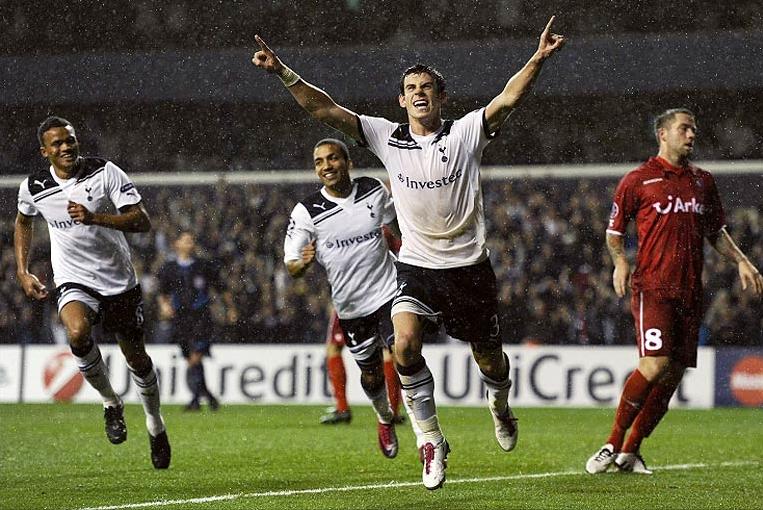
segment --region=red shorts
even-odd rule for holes
[[[341,327],[338,316],[335,311],[332,311],[326,338],[326,343],[335,345],[339,347],[345,347],[345,337],[344,332]]]
[[[633,292],[631,302],[631,308],[635,323],[636,337],[640,357],[651,356],[665,356],[678,361],[687,367],[696,367],[699,333],[702,317],[702,301],[696,297],[689,300],[667,297],[655,289]]]

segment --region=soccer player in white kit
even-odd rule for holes
[[[551,33],[552,17],[541,35],[537,50],[488,105],[454,121],[444,121],[441,115],[446,99],[445,82],[440,73],[428,66],[418,65],[405,70],[400,84],[399,106],[407,111],[408,123],[400,124],[380,118],[359,115],[339,105],[324,91],[308,83],[284,64],[259,36],[254,36],[261,49],[251,58],[255,65],[278,76],[300,105],[313,117],[344,133],[370,149],[382,162],[389,173],[403,244],[397,265],[398,284],[392,310],[395,339],[395,359],[405,397],[424,436],[422,481],[427,489],[437,489],[444,484],[449,447],[438,422],[433,395],[434,382],[421,352],[424,329],[429,321],[443,322],[449,335],[469,343],[487,389],[487,396],[498,442],[503,451],[513,450],[517,439],[516,420],[508,404],[510,382],[508,359],[503,352],[497,310],[496,282],[485,244],[485,225],[479,169],[483,150],[531,87],[545,60],[563,46],[565,37]]]
[[[143,323],[143,301],[124,232],[148,232],[151,224],[140,195],[126,174],[112,162],[99,158],[81,156],[74,128],[71,123],[61,117],[49,117],[37,128],[41,155],[50,162],[50,167],[32,174],[21,183],[18,196],[18,211],[15,223],[14,240],[18,282],[28,297],[40,300],[48,298],[51,293],[28,268],[34,232],[34,217],[39,215],[47,222],[51,245],[51,259],[59,316],[66,330],[71,350],[84,377],[100,394],[103,400],[106,435],[111,443],[118,444],[127,440],[127,430],[123,415],[123,402],[113,389],[99,349],[91,337],[91,325],[101,321],[104,331],[115,334],[142,402],[145,413],[153,467],[163,470],[170,465],[171,451],[160,407],[159,387],[153,364],[145,349]]]
[[[352,165],[346,145],[339,140],[329,138],[318,141],[313,150],[314,170],[324,187],[297,203],[292,212],[284,243],[284,261],[291,277],[301,277],[313,262],[317,261],[325,270],[331,287],[332,299],[348,348],[361,371],[361,385],[377,414],[379,446],[384,456],[394,458],[398,451],[393,412],[387,394],[383,364],[383,352],[393,337],[390,310],[396,290],[395,259],[382,232],[382,225],[392,225],[393,231],[397,229],[392,198],[384,184],[377,179],[368,177],[350,178]]]

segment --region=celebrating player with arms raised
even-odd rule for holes
[[[422,338],[427,322],[444,322],[447,333],[469,343],[485,384],[497,439],[502,449],[509,451],[514,448],[517,437],[516,420],[508,404],[510,382],[508,358],[503,354],[497,307],[496,281],[485,244],[485,225],[479,169],[483,150],[532,86],[545,60],[564,45],[564,37],[551,33],[552,18],[542,33],[537,49],[525,66],[510,79],[503,90],[488,105],[454,121],[444,121],[441,115],[446,99],[445,80],[434,68],[420,65],[405,70],[400,83],[399,106],[407,111],[408,123],[400,124],[380,118],[359,115],[335,103],[327,93],[303,80],[283,63],[261,38],[255,37],[261,49],[252,57],[255,65],[278,76],[300,105],[315,118],[352,137],[377,155],[388,170],[403,241],[398,264],[397,291],[392,308],[395,337],[395,358],[405,396],[424,435],[422,480],[427,489],[438,489],[444,482],[449,446],[439,425],[434,400],[434,382],[422,353]]]
[[[704,237],[723,256],[737,265],[743,289],[749,288],[757,295],[763,294],[763,278],[732,240],[725,228],[723,208],[713,176],[689,163],[697,132],[694,113],[685,109],[670,109],[656,117],[654,128],[659,147],[659,154],[623,177],[616,190],[606,240],[614,264],[613,283],[616,294],[623,298],[631,279],[631,304],[640,359],[637,367],[625,383],[610,435],[605,445],[587,461],[586,472],[593,474],[605,472],[613,463],[620,471],[651,474],[640,454],[641,441],[650,435],[667,411],[670,399],[680,383],[686,368],[696,366],[698,337],[702,316],[702,280]],[[629,220],[635,220],[638,237],[637,268],[632,272],[624,249],[624,237]]]

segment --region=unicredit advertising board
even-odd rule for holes
[[[511,402],[518,406],[615,406],[623,383],[638,362],[636,350],[631,347],[573,347],[551,346],[537,347],[508,345],[504,347],[510,358],[513,384]],[[205,365],[209,388],[225,403],[327,404],[331,402],[325,367],[323,345],[216,345]],[[41,346],[0,346],[0,402],[50,402],[54,401],[97,402],[101,398],[83,380],[67,347],[49,345]],[[484,405],[484,389],[468,346],[459,344],[425,345],[424,354],[435,379],[437,403],[443,405]],[[673,401],[673,406],[700,408],[716,405],[743,405],[747,402],[757,402],[749,391],[740,393],[746,396],[746,401],[717,401],[716,349],[700,348],[697,369],[689,370]],[[184,404],[190,399],[185,379],[185,362],[176,346],[150,345],[148,350],[160,374],[162,402]],[[137,402],[137,396],[123,358],[116,345],[101,345],[101,351],[110,371],[113,386],[128,402]],[[345,349],[345,362],[348,374],[348,399],[354,404],[366,404],[367,400],[360,387],[358,369]],[[749,389],[751,382],[760,381],[760,375],[740,373],[735,379]]]

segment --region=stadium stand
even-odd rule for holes
[[[173,185],[138,184],[149,205],[155,228],[150,234],[129,236],[151,315],[154,311],[155,273],[168,253],[168,240],[178,228],[193,228],[207,255],[220,259],[229,270],[228,286],[236,297],[235,307],[216,306],[215,319],[222,342],[321,342],[327,318],[328,290],[316,270],[307,280],[290,283],[283,270],[281,243],[292,199],[313,185],[278,181],[276,170],[309,168],[304,142],[331,135],[292,104],[287,93],[247,74],[254,33],[272,34],[288,56],[309,61],[314,50],[330,56],[333,62],[354,63],[358,53],[377,59],[380,70],[399,69],[404,59],[429,58],[444,65],[449,84],[461,99],[448,105],[445,116],[457,117],[485,103],[509,72],[475,73],[474,67],[501,65],[512,71],[514,58],[524,58],[548,14],[549,4],[535,0],[441,1],[419,13],[419,4],[410,1],[316,0],[310,9],[297,9],[287,0],[211,2],[197,0],[141,1],[119,4],[91,0],[71,3],[60,17],[40,16],[43,4],[23,2],[1,7],[0,77],[0,181],[26,174],[42,165],[34,133],[37,123],[53,112],[77,124],[84,154],[106,154],[133,176],[149,171],[173,177]],[[747,0],[725,3],[691,0],[681,9],[657,0],[596,2],[565,0],[553,4],[560,28],[571,40],[557,69],[545,71],[526,107],[519,109],[485,153],[484,165],[602,165],[645,160],[655,149],[646,113],[683,105],[697,112],[701,133],[694,159],[698,161],[763,161],[763,81],[759,72],[763,53],[749,50],[746,40],[760,40],[760,2]],[[584,177],[574,169],[569,177],[493,179],[484,184],[489,240],[501,287],[507,343],[630,344],[633,328],[627,303],[616,299],[610,288],[611,265],[604,248],[603,233],[616,176]],[[62,336],[49,303],[29,303],[15,284],[12,244],[17,182],[5,181],[0,193],[0,342],[54,342]],[[707,280],[705,344],[762,345],[763,309],[741,292],[734,271],[709,249],[707,266],[722,267]],[[761,169],[756,173],[720,176],[730,231],[759,268],[763,266]],[[393,82],[377,80],[377,69],[369,69],[357,80],[310,65],[302,67],[355,110],[400,119]],[[226,177],[242,171],[273,177],[268,183],[193,184],[185,177],[205,172]],[[415,27],[382,14],[392,9],[428,28],[427,53],[408,52]],[[63,71],[87,77],[61,84],[66,93],[47,85],[41,73],[53,59]],[[48,274],[44,224],[37,231],[35,273]],[[380,164],[367,150],[353,150],[356,168],[376,168]],[[166,342],[166,328],[149,314],[150,341]],[[503,50],[474,60],[471,51],[491,46]],[[648,71],[653,60],[672,72],[657,76]],[[466,97],[475,82],[485,97]],[[542,79],[551,74],[554,86],[545,86]],[[316,31],[315,15],[322,15],[319,35]],[[60,24],[79,28],[61,32]]]
[[[618,300],[611,289],[611,264],[604,246],[604,234],[615,178],[569,177],[573,178],[493,179],[486,181],[485,198],[489,245],[500,286],[503,311],[504,341],[512,343],[628,345],[632,343],[632,321],[627,300]],[[322,342],[328,315],[329,292],[318,271],[301,281],[289,281],[282,263],[282,240],[294,196],[302,196],[313,184],[220,183],[206,186],[138,186],[148,202],[155,227],[151,233],[130,235],[134,261],[145,293],[151,342],[166,342],[166,326],[155,318],[156,272],[170,251],[169,240],[180,229],[193,229],[207,255],[221,261],[226,268],[228,288],[235,297],[234,306],[226,307],[219,299],[214,311],[219,342]],[[707,247],[708,265],[716,269],[706,283],[706,302],[708,307],[702,339],[708,345],[760,345],[763,340],[763,316],[759,304],[741,292],[735,270]],[[58,333],[50,305],[29,303],[15,284],[12,244],[12,211],[4,211],[0,232],[3,247],[0,256],[0,342],[54,342]],[[760,175],[723,175],[718,178],[722,190],[732,186],[748,191],[735,193],[727,207],[728,227],[757,266],[763,265],[763,217],[758,194]],[[48,275],[44,224],[37,228],[36,271]],[[4,204],[14,204],[15,188],[3,188],[0,195]]]

